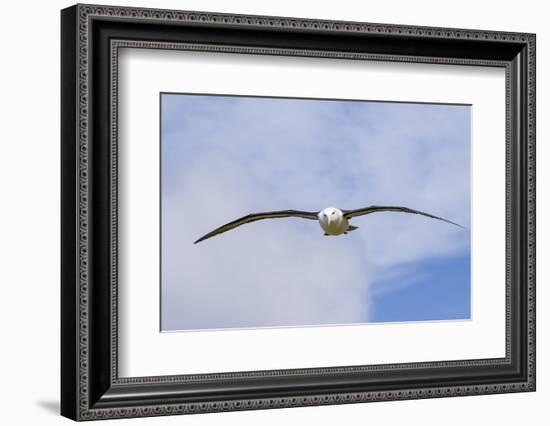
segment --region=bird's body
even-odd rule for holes
[[[260,220],[278,218],[295,217],[312,220],[317,220],[327,236],[335,236],[348,233],[358,228],[348,223],[351,218],[378,212],[399,212],[416,214],[439,220],[461,227],[461,225],[431,214],[405,207],[385,206],[370,206],[368,207],[350,210],[343,210],[333,207],[328,207],[318,212],[303,211],[295,210],[284,210],[260,213],[249,214],[215,229],[197,240],[195,244],[202,241],[230,230],[242,225]]]
[[[329,207],[324,209],[318,213],[318,218],[321,228],[325,231],[325,235],[333,236],[340,235],[346,233],[350,230],[350,226],[349,222],[346,218],[341,210],[334,207]]]

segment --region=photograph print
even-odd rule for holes
[[[325,326],[430,321],[467,321],[471,319],[471,217],[470,156],[471,134],[471,105],[201,94],[191,93],[160,93],[161,213],[161,302],[160,331],[169,332]]]

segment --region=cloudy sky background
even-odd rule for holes
[[[470,319],[470,106],[446,105],[161,94],[162,215],[161,330],[176,330],[292,326],[404,321]],[[294,218],[269,220],[248,224],[194,246],[193,241],[214,228],[249,213],[293,208],[314,211],[329,206],[350,209],[373,204],[405,206],[439,215],[466,226],[467,230],[417,215],[382,213],[355,218],[352,223],[360,229],[342,237],[325,237],[317,222]]]

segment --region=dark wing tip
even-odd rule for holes
[[[438,220],[439,219],[450,224],[454,225],[463,229],[467,229],[466,227],[452,221],[446,219],[440,218],[438,216]]]
[[[454,222],[450,221],[448,221],[448,222],[457,226],[463,229],[467,229],[468,228],[464,226]]]
[[[431,215],[424,213],[419,213],[421,214],[425,216],[426,216],[437,219],[444,222],[451,224],[463,229],[467,229],[466,227],[462,225],[447,219],[433,215]]]
[[[411,209],[411,211],[431,218],[437,219],[444,222],[454,225],[463,229],[465,229],[467,228],[457,223],[447,219],[427,213],[419,211],[416,211]]]
[[[424,212],[417,210],[411,209],[407,209],[411,212],[422,215],[428,217],[440,220],[441,221],[454,225],[463,229],[467,229],[465,227],[457,223],[447,219],[437,216]]]
[[[196,244],[208,238],[208,234],[204,236],[203,236],[196,240],[193,244]]]

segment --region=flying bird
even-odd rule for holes
[[[359,228],[348,223],[351,218],[378,212],[398,212],[422,215],[430,218],[437,219],[462,228],[462,226],[449,220],[420,211],[405,207],[383,206],[370,206],[368,207],[351,210],[343,210],[333,207],[329,207],[317,212],[313,212],[294,210],[285,210],[250,214],[228,223],[217,228],[198,239],[194,244],[228,231],[242,225],[260,220],[293,217],[318,221],[326,236],[334,236],[344,234]]]

